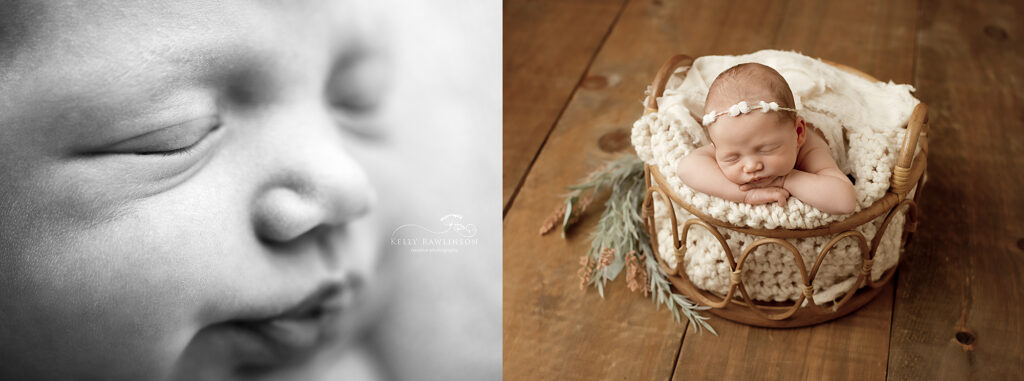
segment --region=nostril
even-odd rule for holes
[[[263,242],[282,243],[294,240],[321,224],[324,218],[324,212],[316,206],[315,201],[307,199],[295,192],[287,188],[274,188],[268,190],[258,198],[254,207],[254,226],[256,233]]]
[[[349,223],[370,213],[377,201],[375,192],[370,189],[346,189],[335,194],[329,195],[319,192],[301,193],[291,187],[281,186],[265,190],[257,199],[253,208],[253,222],[255,233],[264,244],[273,245],[285,244],[294,241],[319,229],[343,229]]]

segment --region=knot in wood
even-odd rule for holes
[[[605,152],[612,153],[622,151],[630,147],[631,147],[631,135],[629,131],[624,129],[617,129],[601,136],[598,141],[598,145],[601,150]]]
[[[971,332],[965,331],[958,331],[955,335],[956,340],[960,343],[964,345],[969,345],[973,344],[975,340],[975,336]]]
[[[591,75],[582,80],[581,87],[588,89],[602,89],[608,86],[609,82],[605,76],[597,75]]]
[[[996,41],[1002,41],[1007,39],[1008,34],[1005,29],[998,26],[992,25],[987,25],[983,28],[984,34]]]

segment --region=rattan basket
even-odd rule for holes
[[[729,320],[756,326],[781,328],[813,325],[847,315],[871,301],[891,279],[899,264],[889,269],[875,282],[870,277],[874,256],[880,241],[893,217],[904,210],[906,217],[900,244],[900,264],[903,259],[902,251],[916,227],[917,201],[920,197],[927,157],[927,106],[920,102],[913,111],[906,127],[907,131],[893,170],[891,185],[885,195],[868,207],[842,220],[815,229],[761,229],[738,226],[710,217],[687,203],[669,187],[660,172],[645,164],[646,195],[643,205],[643,215],[651,237],[657,237],[654,214],[654,199],[659,196],[664,204],[679,206],[696,217],[683,222],[681,237],[674,207],[669,209],[677,266],[671,267],[658,255],[657,259],[676,289],[696,303],[711,307],[710,312]],[[793,302],[785,303],[754,300],[748,295],[740,275],[747,258],[757,247],[771,244],[779,245],[795,255],[794,261],[803,281],[803,294]],[[696,226],[706,229],[716,238],[723,249],[731,271],[730,284],[726,296],[697,288],[683,270],[686,236]],[[855,239],[861,252],[861,270],[853,286],[854,292],[847,292],[832,306],[817,305],[814,301],[812,283],[820,266],[835,245],[842,239]],[[690,67],[695,59],[684,55],[678,55],[669,59],[659,70],[653,82],[650,96],[645,106],[645,113],[657,112],[657,98],[661,96],[669,79],[677,69]],[[816,256],[816,260],[809,270],[797,248],[785,239],[818,236],[834,236]],[[760,237],[744,249],[737,260],[719,229],[725,229]],[[884,215],[884,220],[872,239],[853,229]],[[873,81],[878,81],[871,76],[853,68],[823,60],[830,65]],[[653,251],[658,254],[657,239],[652,238]],[[916,188],[912,199],[907,195]]]

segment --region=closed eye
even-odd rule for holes
[[[116,143],[98,153],[117,154],[128,154],[142,156],[166,156],[185,155],[193,152],[200,147],[207,137],[221,128],[221,122],[219,116],[214,115],[200,118],[176,125],[166,127]]]
[[[206,136],[215,132],[222,126],[216,125],[205,135],[201,138],[190,145],[184,147],[162,151],[137,152],[134,154],[141,155],[160,155],[164,156],[185,155],[192,153],[198,149],[206,139]]]
[[[325,89],[325,97],[331,108],[337,123],[346,130],[365,138],[378,139],[387,137],[386,125],[382,118],[387,105],[390,76],[392,72],[387,60],[379,54],[368,51],[357,51],[346,57],[342,57],[334,66]]]
[[[734,162],[738,160],[738,155],[729,155],[731,156],[727,156],[721,159],[721,161],[726,162]]]
[[[760,149],[759,152],[764,153],[770,153],[774,151],[780,147],[780,145],[776,144],[773,145],[765,146]]]

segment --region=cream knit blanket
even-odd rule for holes
[[[885,194],[910,115],[918,101],[910,95],[912,86],[870,81],[812,58],[791,52],[765,50],[743,56],[707,56],[696,59],[684,76],[678,73],[669,80],[663,96],[658,99],[659,112],[645,115],[633,124],[632,142],[640,158],[657,170],[680,197],[707,215],[735,225],[771,229],[802,229],[819,227],[844,219],[847,215],[829,215],[791,197],[786,209],[775,203],[756,206],[728,201],[697,192],[683,184],[675,174],[675,164],[693,149],[709,143],[695,116],[703,115],[703,104],[709,86],[719,73],[738,63],[758,62],[774,68],[786,79],[793,91],[799,114],[823,133],[841,170],[853,176],[858,197],[857,211],[869,206]],[[802,292],[802,280],[789,250],[773,245],[764,245],[755,250],[744,266],[742,280],[752,299],[777,301],[796,300]],[[718,241],[700,227],[693,227],[689,235],[683,266],[690,280],[698,287],[723,294],[728,290],[730,269]],[[825,260],[813,282],[816,304],[835,299],[849,289],[860,271],[860,248],[853,239],[847,238],[839,242]],[[875,256],[871,279],[877,279],[898,262],[900,241],[904,218],[899,214],[888,226]],[[676,266],[667,206],[656,197],[655,210],[659,255],[671,266]],[[799,249],[809,272],[821,249],[832,236],[787,240]],[[759,237],[721,229],[736,259],[744,248]],[[884,216],[856,228],[871,242]],[[684,209],[675,207],[680,223],[694,217]]]

